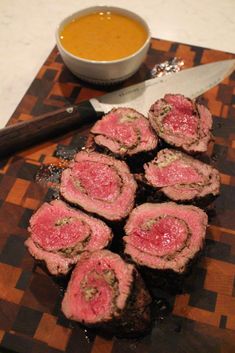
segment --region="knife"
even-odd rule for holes
[[[73,105],[39,116],[28,122],[21,122],[5,128],[0,129],[0,157],[3,157],[31,145],[51,137],[80,126],[94,122],[114,107],[130,107],[146,115],[150,107],[156,100],[161,98],[167,93],[180,93],[192,99],[197,97],[216,85],[232,73],[235,69],[235,59],[232,59],[201,65],[169,75],[150,79],[135,85],[131,86],[109,93],[98,98],[94,98],[84,101],[77,105]]]

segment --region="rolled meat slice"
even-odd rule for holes
[[[62,172],[60,191],[62,195],[67,201],[80,206],[84,209],[89,212],[95,213],[109,220],[120,220],[126,217],[133,208],[137,185],[126,163],[104,155],[94,152],[88,152],[82,151],[75,156],[75,160],[71,163],[70,167]]]
[[[125,245],[125,253],[129,255],[135,263],[147,267],[158,270],[171,270],[178,274],[183,273],[186,269],[188,264],[203,247],[207,223],[207,214],[197,207],[193,206],[178,205],[172,202],[159,204],[146,203],[139,206],[132,211],[126,224],[125,229],[126,236],[124,237]]]
[[[163,192],[169,199],[176,201],[187,201],[192,200],[195,198],[201,198],[208,195],[216,195],[219,193],[220,185],[220,176],[218,171],[214,168],[183,153],[182,152],[170,149],[164,149],[159,152],[153,161],[144,165],[145,173],[145,178],[147,183]]]
[[[78,260],[82,252],[87,251],[92,252],[107,247],[112,238],[112,234],[111,230],[105,223],[78,210],[73,209],[60,200],[55,200],[50,203],[44,203],[31,218],[29,228],[30,236],[25,243],[29,251],[34,258],[44,261],[50,273],[57,275],[61,274],[65,275]]]
[[[211,113],[209,111],[205,106],[198,104],[194,101],[179,94],[167,94],[161,99],[156,101],[151,107],[149,113],[149,120],[151,125],[158,135],[160,137],[169,144],[180,148],[189,153],[200,152],[206,152],[208,144],[211,139],[212,119]]]
[[[95,135],[94,139],[96,144],[107,148],[115,154],[123,156],[128,155],[134,155],[140,152],[150,151],[156,148],[157,144],[157,138],[152,129],[147,118],[133,109],[127,108],[120,108],[116,109],[113,109],[94,125],[91,130],[91,133]]]
[[[86,325],[99,327],[115,334],[122,335],[139,334],[144,332],[150,327],[150,313],[149,306],[151,299],[149,294],[139,274],[133,265],[127,263],[118,255],[106,250],[102,250],[92,253],[83,253],[73,272],[64,297],[62,303],[62,310],[66,317]]]

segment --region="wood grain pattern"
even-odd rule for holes
[[[35,177],[40,169],[41,164],[51,164],[61,167],[65,162],[58,157],[65,152],[80,150],[89,131],[85,126],[64,135],[16,153],[11,158],[0,159],[0,225],[1,229],[0,246],[0,351],[26,353],[32,352],[55,353],[153,353],[157,351],[167,353],[199,353],[229,353],[235,351],[235,197],[235,77],[234,74],[200,97],[213,113],[215,141],[210,145],[208,155],[204,158],[220,170],[222,183],[221,194],[214,202],[209,210],[210,225],[208,229],[205,250],[192,275],[187,279],[188,287],[187,292],[176,296],[166,294],[170,312],[164,319],[158,318],[150,335],[137,340],[125,340],[98,336],[94,330],[86,330],[81,326],[66,319],[59,310],[63,292],[63,282],[48,275],[40,266],[36,265],[24,247],[29,219],[34,211],[41,203],[54,197],[55,191],[52,186],[36,182]],[[175,56],[184,58],[186,67],[235,57],[231,54],[173,42],[154,39],[145,62],[134,76],[121,85],[106,87],[96,87],[78,80],[66,69],[56,48],[51,53],[32,83],[7,125],[29,121],[37,116],[62,108],[125,86],[140,82],[150,77],[150,71],[154,64]]]

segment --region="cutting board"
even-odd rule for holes
[[[174,295],[160,293],[155,299],[157,303],[165,303],[160,309],[151,334],[139,339],[131,340],[100,336],[93,330],[87,330],[83,327],[64,318],[60,310],[60,305],[63,293],[63,280],[53,278],[34,262],[24,247],[24,242],[28,235],[27,230],[29,218],[42,202],[51,200],[54,196],[53,179],[50,185],[34,181],[42,165],[61,166],[65,162],[57,157],[82,147],[89,130],[85,127],[21,152],[8,159],[0,160],[0,334],[0,352],[35,353],[146,353],[160,352],[169,353],[235,352],[235,104],[235,74],[204,94],[202,98],[213,114],[215,140],[210,146],[206,160],[219,169],[221,173],[221,194],[213,203],[208,211],[210,223],[207,232],[205,249],[200,259],[194,268],[194,277],[185,293]],[[77,79],[66,69],[55,47],[39,71],[10,120],[9,124],[32,119],[36,116],[88,98],[98,96],[106,92],[141,81],[150,77],[150,70],[155,64],[176,56],[184,59],[186,68],[219,60],[234,58],[232,54],[152,38],[151,46],[146,59],[138,72],[124,83],[117,86],[103,87],[92,86]]]

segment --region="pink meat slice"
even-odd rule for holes
[[[130,154],[131,155],[144,151],[148,151],[154,149],[157,145],[157,138],[153,132],[147,119],[143,115],[132,109],[128,108],[117,108],[119,109],[114,109],[100,120],[92,127],[91,131],[95,136],[95,142],[99,145],[106,147],[114,153],[122,155]]]
[[[90,232],[90,228],[88,224],[84,223],[72,209],[68,209],[65,204],[60,201],[55,201],[51,204],[45,202],[36,213],[31,217],[30,222],[30,226],[29,231],[30,231],[32,240],[45,250],[50,251],[57,250],[75,245],[79,241],[83,241],[89,236]]]
[[[178,184],[184,184],[197,183],[203,180],[201,176],[196,169],[191,166],[192,165],[187,165],[183,160],[177,160],[162,168],[153,163],[149,163],[147,167],[145,164],[145,176],[148,181],[153,185],[157,187],[161,187],[173,185]]]
[[[116,140],[122,144],[128,146],[126,147],[131,147],[136,145],[138,141],[138,137],[137,132],[132,124],[128,123],[127,121],[122,122],[122,114],[117,110],[112,110],[109,114],[105,116],[95,124],[91,130],[91,133],[104,135],[112,139]],[[127,109],[124,110],[128,113]]]
[[[90,212],[98,214],[110,220],[118,220],[127,216],[133,207],[137,185],[126,164],[111,157],[94,152],[88,152],[82,151],[77,154],[74,162],[62,174],[60,192],[67,201],[77,204]]]
[[[159,152],[153,161],[144,165],[145,173],[145,177],[148,183],[154,187],[159,189],[168,197],[175,201],[189,200],[198,197],[202,197],[209,194],[216,195],[219,193],[220,183],[220,179],[219,172],[214,168],[179,151],[168,149],[164,149]]]
[[[198,119],[195,115],[195,109],[191,102],[183,97],[179,95],[166,95],[164,98],[167,104],[171,105],[171,109],[167,115],[163,119],[163,124],[167,129],[172,130],[173,133],[178,133],[191,136],[197,135]]]
[[[206,231],[207,221],[207,215],[200,209],[194,206],[178,205],[170,201],[169,203],[155,204],[148,203],[140,205],[132,211],[125,227],[126,236],[123,238],[126,244],[125,249],[125,253],[129,255],[137,263],[155,269],[171,269],[176,272],[184,272],[189,262],[203,246]],[[160,226],[156,227],[150,226],[160,219]],[[147,234],[143,238],[143,228]],[[143,239],[140,240],[140,233]]]
[[[91,197],[105,201],[113,201],[119,196],[121,187],[121,180],[115,169],[106,164],[100,163],[95,162],[97,161],[82,161],[79,163],[75,163],[71,173],[71,177],[77,182],[80,189],[90,197]]]
[[[161,256],[169,255],[173,254],[177,251],[181,250],[187,239],[188,235],[188,228],[186,223],[180,219],[170,216],[165,216],[167,217],[150,220],[143,224],[141,228],[135,229],[131,235],[131,240],[139,250],[146,252],[152,255]]]
[[[157,101],[151,106],[149,113],[149,120],[153,128],[161,138],[170,144],[181,148],[189,153],[206,151],[209,142],[211,138],[212,118],[209,110],[205,107],[179,94],[166,94],[164,98]]]
[[[54,274],[66,274],[73,264],[77,262],[82,251],[94,251],[102,249],[108,245],[111,240],[112,236],[111,230],[105,223],[78,210],[73,209],[60,200],[55,200],[50,203],[44,203],[31,218],[29,227],[30,237],[25,243],[29,251],[36,259],[45,261],[50,272]]]
[[[119,255],[112,253],[107,250],[101,250],[90,254],[84,253],[81,257],[72,274],[66,293],[62,302],[62,310],[66,317],[70,319],[89,324],[94,324],[111,320],[114,317],[118,317],[121,311],[126,305],[130,292],[130,288],[133,281],[133,273],[134,269],[133,265],[127,264],[121,259]]]

